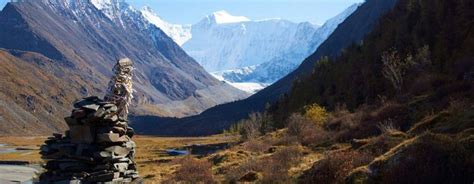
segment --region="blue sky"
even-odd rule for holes
[[[197,22],[210,13],[221,10],[225,10],[234,15],[242,15],[254,20],[269,18],[281,18],[297,22],[308,21],[313,23],[322,24],[328,19],[343,11],[347,7],[358,2],[363,2],[363,0],[125,0],[137,8],[147,5],[153,8],[162,18],[171,23],[186,24],[192,24]],[[3,7],[8,0],[0,0],[0,6]]]

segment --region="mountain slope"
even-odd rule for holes
[[[58,132],[66,128],[62,117],[70,111],[66,106],[71,106],[73,101],[78,97],[88,95],[88,90],[84,86],[100,87],[95,84],[88,84],[88,81],[81,78],[77,72],[63,67],[59,65],[55,61],[37,53],[0,49],[0,63],[2,67],[0,70],[0,86],[2,86],[0,93],[0,135],[44,135],[53,131]]]
[[[172,24],[165,21],[160,17],[149,7],[145,7],[140,10],[143,15],[148,21],[156,26],[162,30],[170,37],[179,45],[181,46],[186,42],[192,37],[191,32],[191,25],[182,25]]]
[[[377,23],[380,17],[392,8],[396,2],[396,0],[381,1],[377,0],[367,0],[335,30],[327,40],[323,42],[316,52],[305,60],[297,69],[282,79],[252,96],[244,100],[216,106],[196,116],[179,119],[162,119],[154,117],[135,117],[135,127],[141,132],[151,134],[191,135],[199,135],[217,133],[228,127],[233,123],[247,116],[252,112],[259,112],[264,110],[266,104],[273,103],[284,95],[291,87],[293,81],[310,73],[316,61],[323,56],[328,56],[335,57],[345,48],[363,39],[366,34],[370,32]]]
[[[116,59],[120,57],[128,57],[135,61],[135,82],[136,90],[133,114],[152,114],[166,116],[179,116],[196,114],[205,109],[221,103],[243,98],[247,94],[215,79],[200,66],[163,32],[144,18],[139,11],[132,8],[127,4],[116,0],[103,0],[104,4],[101,11],[88,1],[65,1],[39,0],[13,3],[8,3],[0,14],[0,48],[35,52],[52,60],[56,66],[65,71],[75,71],[75,73],[64,72],[65,82],[76,74],[82,81],[89,81],[81,87],[89,94],[101,95],[111,74],[111,69]],[[57,104],[56,108],[70,108],[65,104]],[[75,93],[74,97],[86,96]],[[220,98],[212,98],[218,94]]]

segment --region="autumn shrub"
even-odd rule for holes
[[[245,181],[243,180],[250,182],[245,176],[251,174],[259,176],[258,175],[258,173],[262,171],[265,164],[263,164],[261,160],[258,160],[254,158],[251,158],[234,168],[230,172],[226,173],[225,178],[225,180],[229,183],[235,183],[239,181]],[[256,178],[252,178],[256,180],[260,178]]]
[[[383,133],[383,126],[389,126],[394,129],[398,129],[405,131],[409,129],[412,122],[410,118],[412,113],[407,106],[396,103],[391,102],[387,102],[380,107],[376,108],[365,108],[357,111],[344,117],[340,118],[336,120],[329,120],[327,127],[332,128],[336,127],[334,124],[338,123],[339,124],[336,130],[336,136],[337,140],[343,142],[350,141],[353,139],[362,139],[380,135]]]
[[[293,136],[298,136],[302,134],[303,130],[304,130],[310,127],[314,127],[314,126],[308,118],[297,113],[295,113],[290,116],[290,117],[287,124],[287,134]]]
[[[400,131],[393,130],[391,131],[387,131],[383,134],[379,136],[366,139],[362,140],[357,140],[365,143],[363,144],[358,147],[354,147],[354,145],[353,144],[353,148],[357,148],[357,150],[363,152],[370,153],[374,156],[379,156],[385,153],[407,139],[408,139],[408,135]]]
[[[290,177],[288,171],[291,167],[300,162],[303,154],[302,148],[298,146],[287,146],[289,147],[284,147],[276,151],[273,155],[257,159],[258,158],[251,158],[237,167],[233,169],[225,175],[226,180],[230,183],[241,182],[251,182],[250,179],[258,180],[262,183],[288,183]]]
[[[294,136],[286,134],[286,135],[278,139],[274,142],[274,145],[281,146],[288,145],[292,145],[299,144],[300,141],[299,140],[297,136]]]
[[[412,82],[407,80],[410,76],[414,78],[413,74],[417,75],[418,73],[427,69],[431,64],[430,54],[429,46],[425,46],[419,49],[418,48],[416,55],[408,54],[405,56],[400,55],[397,50],[391,49],[383,53],[381,57],[383,66],[382,71],[383,76],[391,83],[395,90],[399,93],[401,92],[406,82]]]
[[[326,122],[328,117],[328,113],[325,108],[320,106],[316,104],[311,104],[313,105],[305,106],[304,111],[305,109],[304,116],[307,118],[317,125],[321,127]]]
[[[307,116],[303,116],[299,114],[295,113],[290,118],[287,126],[288,128],[287,133],[289,136],[293,136],[297,138],[300,143],[304,145],[317,145],[328,141],[328,134],[322,127],[318,126],[311,121]]]
[[[291,167],[297,164],[301,161],[302,155],[302,148],[298,146],[288,146],[290,147],[285,147],[279,150],[275,153],[269,158],[264,161],[264,165],[262,172],[263,177],[262,179],[262,183],[286,183],[290,182],[290,177],[288,172]]]
[[[191,156],[187,156],[179,160],[178,162],[181,166],[179,168],[174,174],[172,180],[177,182],[188,183],[214,183],[213,175],[212,170],[212,164],[206,160],[200,160],[196,159]]]
[[[299,146],[287,146],[289,147],[284,147],[272,155],[271,159],[277,162],[285,164],[285,166],[289,167],[292,165],[299,163],[303,154],[303,149]]]
[[[265,166],[262,171],[262,176],[261,183],[266,183],[270,184],[275,183],[290,183],[290,177],[288,172],[288,168],[286,164],[272,159],[268,159],[263,163]]]
[[[411,113],[407,106],[400,104],[391,102],[387,102],[386,104],[372,112],[368,118],[367,121],[376,122],[376,126],[381,123],[388,122],[394,127],[398,128],[402,130],[407,130],[410,126],[410,118],[409,116]],[[380,130],[379,133],[383,133]]]
[[[272,121],[272,117],[266,112],[262,113],[251,113],[247,119],[242,120],[235,125],[233,125],[229,130],[225,131],[230,133],[234,132],[239,132],[240,135],[242,140],[247,140],[255,138],[271,131],[274,130]]]
[[[382,134],[388,134],[392,132],[396,132],[400,129],[393,124],[393,120],[389,119],[387,120],[385,120],[377,125],[378,128]]]
[[[250,140],[243,144],[243,149],[250,152],[255,152],[255,153],[267,151],[272,145],[264,141],[255,139],[254,140]]]
[[[323,159],[315,163],[312,168],[304,172],[304,173],[299,179],[299,183],[306,183],[310,184],[315,183],[344,183],[346,177],[347,177],[351,170],[360,166],[366,165],[373,160],[373,156],[369,154],[364,152],[352,151],[338,151],[336,152],[326,153]]]

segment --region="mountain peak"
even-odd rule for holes
[[[143,12],[147,12],[152,13],[156,15],[156,14],[152,8],[148,6],[144,6],[141,10]]]
[[[125,3],[125,0],[90,0],[90,1],[97,9],[101,10],[105,8],[108,8],[109,7],[118,5],[120,3]]]
[[[232,23],[245,22],[249,21],[251,20],[244,16],[234,16],[224,10],[223,10],[212,13],[210,16],[207,16],[215,22],[215,23],[220,24]]]
[[[151,23],[156,24],[170,24],[165,21],[156,13],[155,12],[152,8],[148,6],[145,6],[140,10],[144,17],[145,16]]]
[[[124,1],[126,0],[90,0],[90,1],[96,8],[100,10],[108,17],[112,20],[119,18],[120,14],[121,14],[121,10],[126,9],[132,9],[130,10],[134,9],[128,5],[129,4]]]
[[[140,11],[144,18],[149,22],[159,28],[163,31],[170,37],[179,45],[181,46],[182,45],[191,38],[191,29],[189,25],[179,25],[170,23],[162,19],[158,14],[154,12],[152,8],[148,6],[144,6]]]

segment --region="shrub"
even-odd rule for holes
[[[263,141],[254,139],[255,140],[250,140],[247,142],[243,144],[243,147],[246,151],[258,153],[256,152],[263,152],[268,150],[271,146],[271,145]]]
[[[379,156],[385,153],[402,142],[408,138],[408,135],[402,132],[393,130],[394,131],[388,131],[383,134],[379,136],[367,139],[361,140],[353,140],[356,141],[364,142],[366,143],[362,145],[357,148],[358,151],[371,153],[374,156]]]
[[[394,126],[393,123],[394,122],[390,119],[386,120],[378,124],[377,126],[383,135],[384,134],[388,134],[392,132],[397,132],[399,128]]]
[[[290,137],[292,136],[297,137],[298,140],[301,144],[306,145],[317,145],[322,143],[328,141],[328,133],[321,127],[316,125],[308,118],[299,114],[293,114],[290,118],[288,124],[288,129],[287,133]]]
[[[264,164],[262,164],[260,160],[257,160],[253,158],[249,159],[242,164],[235,168],[230,172],[228,172],[225,176],[226,181],[229,183],[235,183],[238,181],[243,180],[244,177],[250,173],[257,173],[262,171],[264,166]],[[246,181],[249,178],[245,178]],[[259,178],[254,178],[257,179]]]
[[[261,183],[289,183],[290,177],[288,172],[288,168],[286,164],[272,159],[268,159],[263,163],[265,166],[262,171],[262,175],[263,175]]]
[[[282,149],[278,150],[271,156],[262,158],[258,160],[254,158],[248,160],[239,166],[235,168],[230,172],[225,175],[226,179],[229,183],[233,183],[238,181],[247,182],[252,182],[248,179],[257,180],[261,180],[261,183],[286,183],[290,180],[290,176],[288,174],[288,170],[294,165],[301,161],[302,153],[302,148],[298,146],[290,146],[288,147],[283,147]]]
[[[272,160],[285,164],[288,168],[289,167],[292,165],[299,163],[301,160],[303,150],[302,149],[300,146],[288,146],[290,147],[285,147],[279,150],[274,154],[271,156]]]
[[[255,114],[251,114],[249,119],[243,120],[239,123],[240,127],[240,132],[239,130],[242,139],[245,140],[247,140],[255,138],[261,135],[259,130],[260,126]]]
[[[338,113],[334,113],[329,116],[328,120],[325,127],[331,131],[338,131],[350,129],[358,125],[362,120],[364,118],[367,116],[366,111],[368,110],[362,109],[358,109],[355,113],[351,113],[348,111],[342,112],[344,111],[338,111]]]
[[[382,54],[382,60],[383,66],[382,73],[385,78],[390,81],[393,87],[399,92],[401,91],[403,85],[404,69],[404,65],[397,51],[393,50],[391,51],[387,51]]]
[[[290,117],[287,124],[287,134],[291,136],[294,136],[299,137],[303,132],[306,129],[314,127],[309,119],[297,113],[295,113],[290,116]]]
[[[205,160],[200,160],[196,159],[191,156],[188,156],[183,158],[178,161],[181,165],[178,170],[174,173],[174,177],[172,178],[174,181],[188,183],[214,183],[214,181],[212,171],[212,164]]]
[[[411,113],[407,106],[396,103],[390,102],[386,102],[383,106],[376,110],[372,112],[368,118],[367,117],[367,121],[376,122],[376,124],[380,124],[381,123],[390,124],[395,128],[403,130],[407,130],[410,126],[410,118],[409,116]],[[382,134],[383,132],[378,131]]]
[[[285,145],[294,145],[299,143],[299,141],[298,137],[294,136],[293,136],[286,134],[286,135],[278,139],[274,142],[274,145],[280,145],[278,146]]]
[[[271,116],[266,113],[252,113],[250,114],[248,119],[241,120],[237,125],[233,127],[228,131],[233,132],[239,131],[240,135],[243,140],[247,140],[255,138],[261,135],[269,132],[273,129]]]
[[[325,122],[326,122],[328,118],[328,114],[325,108],[320,106],[316,104],[314,104],[305,107],[305,111],[304,116],[306,117],[318,126],[320,126],[322,127]]]
[[[343,118],[339,118],[338,122],[341,121],[346,120],[346,122],[339,122],[341,125],[338,129],[337,136],[337,140],[342,141],[349,141],[353,139],[362,139],[371,137],[379,135],[385,132],[382,131],[389,131],[399,129],[405,131],[409,129],[412,121],[411,121],[410,117],[412,113],[406,105],[401,105],[396,103],[390,102],[386,102],[383,106],[375,109],[363,109],[359,110],[354,113]],[[332,125],[338,121],[331,120],[328,123],[328,127],[333,127],[336,125]]]
[[[288,146],[290,147],[285,147],[278,151],[265,161],[262,173],[263,173],[262,183],[289,183],[290,177],[288,171],[293,165],[297,164],[301,161],[302,153],[302,148],[298,146]]]
[[[323,159],[315,163],[312,168],[305,172],[299,179],[301,183],[344,183],[346,177],[347,177],[351,170],[360,166],[367,164],[374,159],[370,154],[356,151],[338,151],[336,152],[326,153]]]

